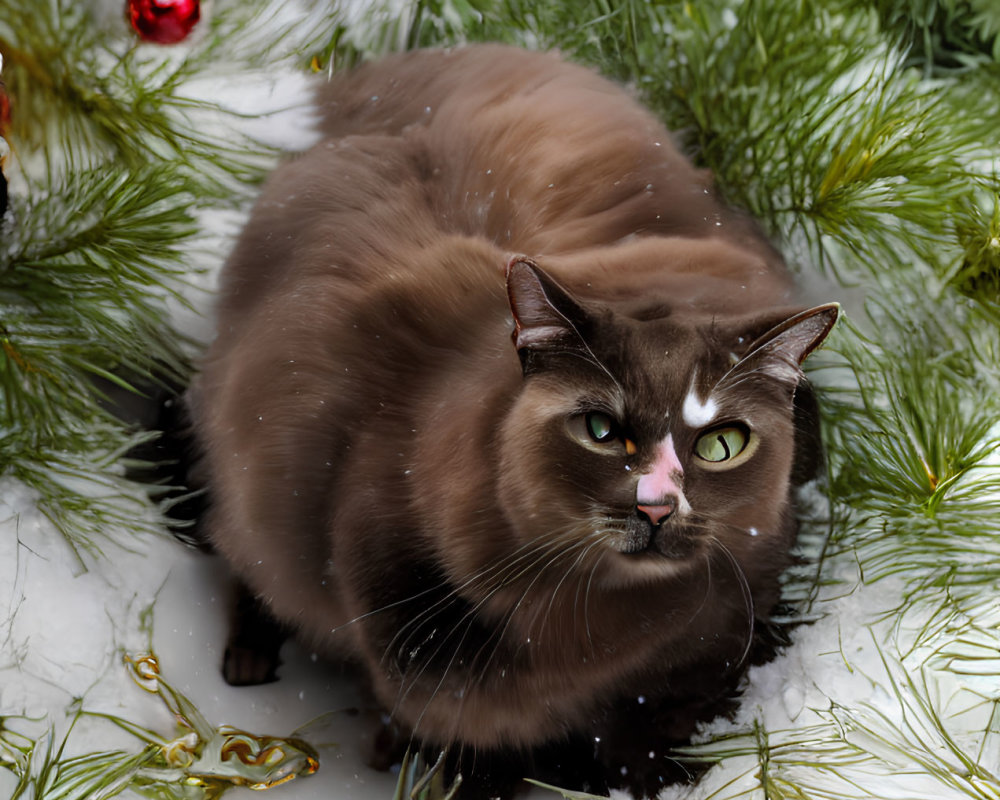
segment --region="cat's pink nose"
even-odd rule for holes
[[[668,518],[674,511],[676,507],[676,503],[670,501],[669,503],[657,505],[637,505],[637,510],[648,519],[653,526],[658,526]]]

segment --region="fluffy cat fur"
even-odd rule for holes
[[[682,158],[662,125],[619,87],[553,55],[489,45],[397,55],[337,76],[321,90],[323,142],[273,173],[223,272],[218,308],[218,331],[189,399],[213,504],[203,524],[213,546],[272,617],[322,654],[359,665],[375,696],[402,728],[429,746],[455,745],[487,762],[492,752],[540,753],[571,742],[615,769],[631,745],[648,761],[649,742],[679,742],[734,689],[759,630],[774,605],[796,528],[790,493],[794,467],[818,445],[796,429],[795,411],[807,405],[800,363],[826,336],[838,315],[836,305],[803,310],[781,259],[750,221],[715,198],[709,177]],[[655,792],[656,775],[625,780],[636,793]]]

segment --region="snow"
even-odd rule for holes
[[[395,776],[370,770],[363,763],[364,732],[375,711],[365,709],[350,682],[293,645],[286,648],[280,681],[266,686],[235,688],[223,683],[219,669],[227,615],[228,591],[224,570],[214,558],[188,549],[168,537],[147,536],[136,542],[136,552],[110,551],[79,575],[76,561],[62,539],[35,507],[32,496],[7,484],[2,495],[3,521],[0,525],[0,593],[13,613],[0,620],[0,714],[45,717],[55,726],[57,743],[69,727],[68,711],[79,697],[85,709],[112,714],[173,737],[173,721],[156,697],[141,690],[126,674],[121,655],[149,651],[151,642],[141,624],[142,611],[153,605],[152,650],[158,654],[163,675],[192,700],[213,725],[229,724],[254,733],[287,736],[298,729],[321,752],[321,772],[282,787],[280,797],[292,800],[344,796],[385,800],[393,795]],[[67,755],[111,747],[139,751],[140,742],[101,720],[92,720],[74,730]],[[0,770],[0,797],[14,785],[7,773]],[[233,798],[248,790],[236,789]]]
[[[61,740],[76,702],[169,734],[173,723],[157,699],[134,686],[120,662],[124,653],[154,649],[166,677],[193,700],[211,722],[282,736],[306,727],[308,739],[321,750],[321,771],[275,790],[286,800],[340,797],[389,799],[396,779],[363,766],[364,732],[371,715],[348,681],[295,645],[286,646],[280,682],[260,687],[230,688],[218,673],[229,597],[224,568],[211,557],[191,551],[167,536],[130,539],[129,550],[109,543],[104,557],[88,560],[86,572],[26,489],[9,481],[0,484],[0,600],[7,611],[0,619],[0,714],[45,718]],[[816,607],[818,622],[796,629],[793,645],[772,663],[753,669],[737,719],[707,725],[704,735],[764,728],[773,742],[786,742],[791,755],[783,763],[778,752],[772,757],[775,774],[800,780],[818,796],[963,798],[962,777],[937,779],[888,742],[910,742],[910,750],[960,773],[964,767],[918,705],[925,682],[930,703],[959,747],[972,756],[982,746],[997,690],[999,610],[994,597],[983,598],[976,626],[959,644],[944,634],[926,639],[908,653],[922,628],[921,609],[883,619],[902,600],[902,584],[890,578],[867,586],[848,557],[833,563],[838,582],[826,588]],[[275,71],[262,80],[240,81],[238,75],[191,84],[190,95],[262,117],[241,121],[239,130],[287,150],[301,150],[315,141],[305,79],[291,68]],[[211,334],[211,289],[224,255],[245,217],[245,210],[201,210],[202,237],[192,248],[194,309],[173,308],[180,327],[207,340]],[[663,793],[664,799],[761,796],[758,758],[753,750],[729,757],[694,787],[672,787]],[[71,738],[69,752],[88,752],[99,747],[139,748],[135,739],[101,720],[85,720]],[[830,764],[841,764],[840,772],[803,767],[817,741],[833,747]],[[988,766],[997,770],[1000,752],[993,735]],[[0,797],[14,786],[6,772],[0,769]],[[151,628],[144,624],[143,611],[153,607]],[[954,670],[955,654],[968,668]],[[218,118],[219,132],[234,122]],[[120,14],[118,2],[103,3]],[[554,796],[537,790],[531,798]],[[905,688],[908,675],[918,688]],[[249,796],[240,788],[231,797]]]

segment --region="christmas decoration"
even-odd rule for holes
[[[128,0],[128,14],[132,26],[143,40],[163,44],[173,44],[185,39],[200,19],[200,0]]]
[[[182,734],[171,740],[154,737],[147,738],[160,747],[152,760],[136,769],[135,777],[143,778],[142,770],[153,773],[158,781],[202,787],[207,797],[217,797],[232,786],[246,786],[254,790],[263,790],[284,784],[298,777],[312,775],[319,767],[317,753],[306,742],[293,738],[261,737],[227,726],[212,726],[187,696],[180,692],[161,675],[157,657],[150,652],[134,656],[124,655],[124,660],[134,681],[142,688],[159,697],[175,719]]]

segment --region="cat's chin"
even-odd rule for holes
[[[697,537],[692,535],[682,524],[676,524],[672,521],[654,527],[642,520],[633,517],[627,521],[623,531],[610,540],[611,545],[617,552],[629,558],[641,559],[645,557],[682,561],[692,558],[700,549]]]
[[[647,549],[651,554],[658,555],[668,560],[687,561],[697,556],[702,550],[701,544],[698,538],[671,526],[665,526],[656,530]]]
[[[623,586],[647,583],[672,579],[689,572],[704,560],[700,557],[702,551],[697,542],[690,540],[672,542],[666,553],[658,547],[655,540],[647,548],[637,552],[616,551],[612,557],[603,559],[606,570],[604,578],[607,586]]]

